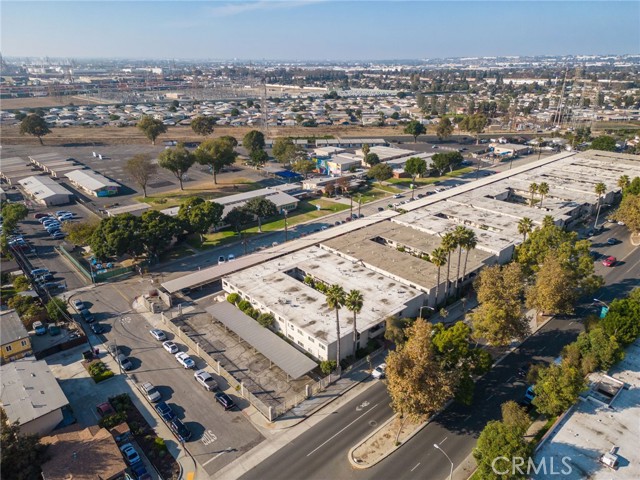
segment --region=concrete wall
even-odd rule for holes
[[[22,434],[33,434],[41,436],[50,433],[63,419],[63,415],[60,408],[20,426],[20,430]]]

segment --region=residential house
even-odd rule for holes
[[[18,314],[15,310],[6,310],[0,312],[0,345],[1,351],[0,360],[2,364],[20,359],[33,353],[29,335]]]

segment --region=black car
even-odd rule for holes
[[[235,404],[231,398],[226,394],[222,392],[219,392],[215,394],[215,396],[216,400],[223,406],[225,410],[229,410],[234,408]]]
[[[384,211],[384,207],[378,207],[377,211],[378,210],[380,212]]]
[[[100,334],[105,332],[105,326],[99,323],[94,323],[96,324],[91,325],[91,330],[96,334]]]
[[[191,438],[192,434],[190,430],[177,418],[173,418],[169,424],[171,429],[178,437],[181,442],[186,442]]]
[[[92,323],[95,319],[92,313],[87,309],[83,309],[79,311],[85,321],[88,323]]]
[[[154,407],[156,411],[165,421],[170,422],[176,416],[171,407],[167,403],[163,401],[158,403]]]

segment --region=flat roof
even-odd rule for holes
[[[249,344],[295,380],[301,377],[316,367],[317,363],[311,359],[267,328],[262,327],[257,321],[245,314],[235,306],[225,300],[205,309],[206,311]]]
[[[305,330],[328,345],[336,341],[335,312],[327,307],[325,295],[292,276],[291,272],[297,269],[328,285],[339,284],[347,292],[353,289],[359,290],[364,298],[364,306],[358,317],[358,325],[363,331],[384,321],[386,317],[402,312],[409,301],[424,294],[417,289],[398,282],[394,279],[317,246],[313,246],[226,276],[222,280],[253,299],[255,304],[271,311],[295,325]],[[352,328],[350,315],[344,309],[340,319],[341,331],[347,331]]]
[[[430,254],[437,248],[441,246],[442,241],[439,236],[426,234],[419,230],[389,221],[386,221],[322,242],[321,246],[336,252],[353,260],[362,261],[366,267],[381,271],[390,276],[403,282],[407,282],[426,290],[436,287],[437,279],[437,267],[430,262],[413,255],[410,251]],[[469,252],[467,264],[467,273],[475,270],[489,260],[494,255],[475,249]],[[451,269],[454,273],[457,268],[457,254],[451,256]],[[404,246],[406,251],[399,251],[396,246]],[[447,278],[441,273],[441,283]],[[465,255],[460,259],[464,263]]]
[[[18,421],[22,425],[65,406],[69,403],[57,381],[45,361],[28,357],[0,366],[0,401],[7,414],[9,421]]]
[[[148,210],[152,207],[147,204],[142,203],[140,204],[136,204],[126,205],[110,209],[107,210],[107,216],[114,216],[119,214],[128,213],[138,213],[138,212],[142,213]]]
[[[68,197],[72,196],[74,194],[51,178],[46,176],[31,176],[20,180],[18,182],[25,190],[29,194],[38,199],[45,200],[60,195],[64,195]]]
[[[95,191],[108,187],[120,187],[119,184],[92,170],[82,170],[78,169],[65,174],[64,176],[68,178],[72,181],[80,185],[88,190]]]
[[[30,155],[29,158],[32,162],[43,166],[47,166],[51,164],[55,164],[60,162],[73,161],[67,157],[61,155],[58,153],[53,152],[47,153],[34,155]]]
[[[0,345],[5,345],[14,341],[30,337],[17,312],[13,310],[0,311]]]
[[[572,469],[571,473],[563,474],[562,479],[580,480],[586,477],[595,480],[627,479],[640,478],[640,450],[637,445],[640,434],[640,350],[640,338],[626,349],[625,358],[610,370],[609,375],[615,379],[625,383],[628,388],[622,389],[611,403],[609,408],[587,397],[584,401],[577,402],[570,413],[566,415],[555,431],[542,446],[534,456],[538,462],[544,457],[548,463],[553,457],[554,464],[562,468],[562,457],[568,457]],[[599,463],[600,456],[610,451],[613,446],[617,447],[617,453],[620,457],[620,466],[616,471]],[[550,477],[536,474],[534,478],[545,479]]]

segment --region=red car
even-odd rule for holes
[[[36,213],[34,216],[35,219],[39,219],[47,217],[51,217],[51,214],[47,213]]]
[[[609,256],[602,261],[602,264],[606,267],[612,267],[616,264],[617,260],[616,257],[610,256]]]

